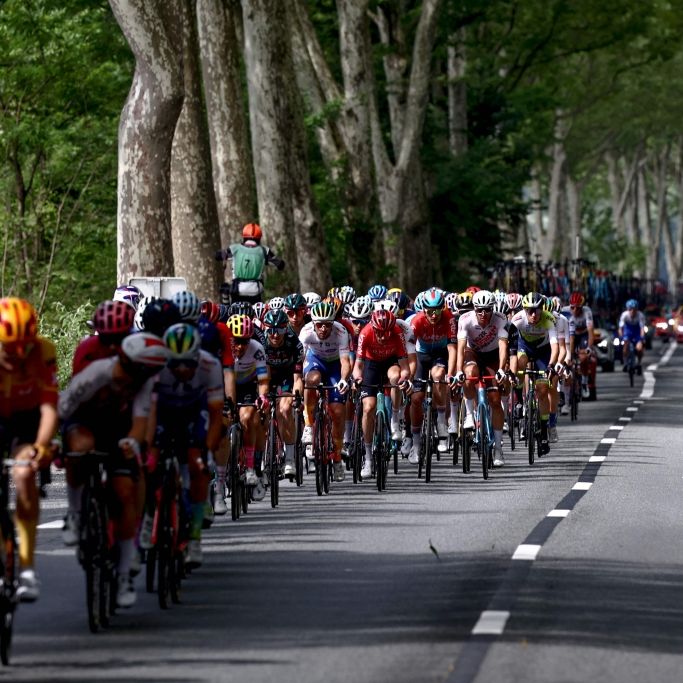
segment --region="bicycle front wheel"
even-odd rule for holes
[[[478,422],[477,426],[478,432],[478,453],[481,460],[483,478],[488,480],[489,460],[489,456],[490,446],[487,431],[487,418],[485,406],[480,405],[478,408]]]
[[[385,416],[383,412],[379,411],[376,415],[375,428],[375,434],[373,454],[374,460],[376,480],[376,484],[378,491],[382,491],[384,487],[385,459],[385,451],[386,431]]]
[[[431,471],[435,440],[434,436],[435,426],[435,416],[433,407],[431,404],[427,410],[427,425],[426,442],[427,446],[425,454],[425,482],[428,483],[431,481]]]
[[[270,481],[270,493],[271,507],[274,508],[278,505],[278,493],[279,475],[277,463],[277,434],[276,427],[273,420],[271,420],[269,426],[267,442],[266,465]]]
[[[529,465],[533,465],[535,459],[536,437],[536,406],[534,402],[530,400],[527,404],[526,425],[526,431],[528,451],[528,457]]]

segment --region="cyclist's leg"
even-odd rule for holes
[[[334,465],[335,476],[335,480],[342,481],[345,476],[345,471],[341,461],[341,454],[343,442],[346,395],[342,395],[335,389],[328,392],[328,399],[329,411],[332,418],[332,436],[334,444],[334,451],[331,458]],[[339,381],[341,377],[341,366],[339,361],[327,364],[327,376],[323,379],[331,385],[336,385]]]
[[[446,410],[449,398],[447,385],[438,383],[434,385],[434,403],[436,408],[437,418],[437,430],[440,438],[447,438],[448,431],[447,427]],[[445,380],[446,375],[447,351],[442,356],[441,354],[436,358],[431,370],[432,379],[438,382]]]
[[[548,433],[550,410],[550,382],[546,379],[539,379],[536,383],[536,392],[538,399],[538,403],[541,425],[541,447],[544,452],[549,452],[549,440]],[[537,370],[547,370],[551,352],[549,344],[536,350],[535,362]]]
[[[431,369],[431,358],[428,354],[418,353],[414,386],[415,388],[411,396],[410,409],[411,441],[411,447],[409,453],[409,462],[412,464],[418,464],[419,460],[420,440],[420,436],[423,417],[423,403],[425,395],[425,387],[424,383]]]
[[[66,545],[71,546],[78,544],[78,532],[80,521],[81,505],[84,481],[83,470],[79,460],[66,459],[65,466],[66,491],[67,495],[67,512],[64,519],[63,534],[63,540]],[[62,432],[62,436],[65,452],[83,453],[93,450],[95,446],[95,437],[92,431],[84,425],[73,423],[67,423]]]
[[[474,428],[474,408],[476,396],[476,379],[480,376],[476,353],[472,349],[466,348],[464,358],[464,373],[467,379],[472,381],[465,382],[463,389],[463,393],[465,398],[466,414],[464,425],[465,430]]]

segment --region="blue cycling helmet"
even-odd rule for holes
[[[382,300],[386,297],[387,289],[384,285],[376,284],[371,287],[368,291],[368,295],[373,301],[377,301]]]
[[[419,312],[423,311],[424,305],[424,300],[425,292],[421,292],[416,295],[414,300],[413,307],[415,312]]]
[[[632,309],[637,309],[638,307],[638,301],[632,298],[633,299],[629,299],[626,303],[626,308],[629,309],[634,308]]]
[[[443,308],[445,305],[445,299],[443,291],[434,287],[425,291],[424,294],[422,303],[423,307],[434,308]]]

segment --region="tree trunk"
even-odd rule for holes
[[[292,84],[287,82],[280,66],[287,60],[288,43],[282,28],[286,20],[284,5],[278,0],[244,0],[243,9],[251,138],[259,212],[259,220],[264,231],[264,243],[270,245],[286,261],[286,269],[277,284],[280,290],[298,291],[298,277],[290,175],[289,119],[287,90]]]
[[[185,277],[189,289],[193,291],[201,298],[216,298],[220,279],[220,270],[214,258],[214,253],[219,247],[218,223],[212,180],[209,145],[201,99],[201,80],[198,59],[198,47],[193,0],[181,0],[183,7],[181,42],[185,95],[182,110],[176,126],[172,150],[171,181],[172,235],[175,275]]]
[[[240,24],[240,6],[236,0],[197,0],[197,20],[211,151],[214,189],[217,205],[221,245],[227,245],[240,239],[242,226],[254,219],[256,205],[248,126],[242,83],[240,56],[240,45],[237,39],[236,27]]]
[[[468,129],[467,106],[467,87],[464,79],[466,70],[465,41],[465,29],[464,27],[450,37],[447,55],[448,91],[448,113],[449,145],[451,153],[455,158],[467,152],[468,142],[467,133]]]
[[[170,41],[168,25],[181,14],[178,0],[157,1],[143,0],[109,0],[113,12],[135,56],[136,62],[133,82],[121,116],[119,131],[118,204],[117,218],[118,282],[127,282],[131,276],[172,275],[174,271],[171,239],[170,165],[173,136],[183,100],[182,76],[178,59]]]
[[[567,251],[557,260],[561,261],[565,258],[575,258],[580,257],[581,235],[581,193],[579,184],[577,184],[568,172],[565,178],[566,199],[569,222],[569,242]]]

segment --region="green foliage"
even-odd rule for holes
[[[57,355],[58,378],[60,388],[66,386],[71,375],[71,367],[74,350],[83,337],[88,333],[87,321],[91,319],[95,307],[89,301],[74,307],[69,307],[61,302],[54,302],[47,314],[41,317],[40,324],[40,334],[55,343]]]

